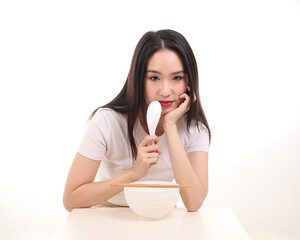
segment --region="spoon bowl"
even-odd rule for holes
[[[155,100],[150,103],[147,110],[147,122],[149,133],[150,135],[154,135],[161,115],[162,107],[161,109],[161,104],[157,101]]]

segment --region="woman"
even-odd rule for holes
[[[189,211],[197,211],[202,205],[208,190],[208,153],[210,137],[210,130],[199,99],[197,65],[193,52],[185,38],[179,33],[172,30],[162,30],[155,32],[147,32],[140,40],[135,50],[127,79],[123,88],[116,98],[109,103],[97,109],[92,113],[86,133],[79,147],[69,172],[64,193],[64,206],[69,212],[74,208],[88,207],[100,205],[109,206],[127,206],[121,187],[112,187],[111,183],[128,183],[140,180],[158,180],[171,181],[175,179],[178,184],[196,185],[194,189],[181,189],[180,194],[184,204]],[[158,100],[162,107],[162,113],[155,134],[150,137],[146,121],[147,106],[154,100]],[[99,180],[95,181],[97,171],[99,175]],[[153,140],[155,145],[149,145]]]

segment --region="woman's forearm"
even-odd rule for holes
[[[97,182],[93,182],[84,184],[78,187],[74,190],[70,192],[65,192],[64,197],[64,205],[67,210],[71,212],[74,208],[78,208],[91,207],[97,205],[109,199],[123,190],[123,187],[112,187],[111,184],[117,182],[128,183],[137,180],[133,178],[132,169],[127,170],[109,179],[103,181]]]
[[[178,184],[189,185],[194,185],[198,188],[186,188],[180,190],[180,194],[184,204],[189,211],[197,211],[201,206],[207,194],[207,190],[204,183],[201,182],[197,176],[192,166],[178,134],[177,128],[175,124],[170,124],[165,126],[164,130],[165,130],[170,158],[172,165],[173,170],[175,179]]]

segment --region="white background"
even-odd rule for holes
[[[169,28],[179,31],[187,38],[195,53],[199,68],[201,100],[212,131],[212,138],[209,161],[210,189],[204,207],[229,207],[253,239],[258,236],[276,236],[281,239],[300,239],[300,124],[300,100],[298,83],[300,79],[300,0],[263,0],[241,1],[237,0],[185,1],[35,1],[0,1],[0,111],[1,115],[0,134],[1,160],[0,175],[0,239],[46,238],[55,230],[67,214],[62,205],[62,195],[67,173],[85,129],[88,116],[97,107],[111,100],[120,90],[127,76],[134,48],[141,36],[147,31]]]

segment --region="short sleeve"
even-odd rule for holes
[[[186,151],[187,153],[191,152],[200,151],[209,152],[209,135],[208,131],[206,127],[200,124],[198,129],[197,126],[193,125],[195,126],[191,126],[190,131],[190,136],[188,144]]]
[[[108,147],[109,138],[110,138],[109,132],[109,128],[107,122],[105,118],[105,111],[100,111],[98,110],[92,118],[88,124],[86,131],[80,144],[77,150],[77,152],[86,157],[95,160],[102,160],[103,157]]]

